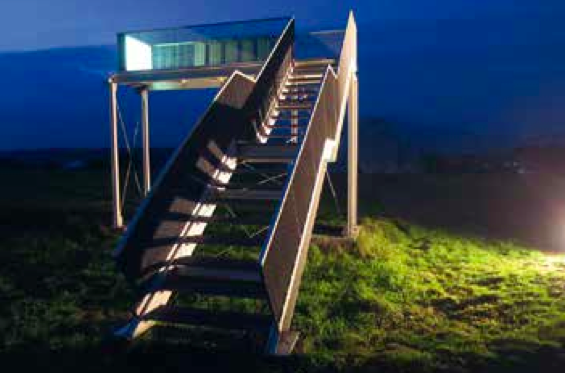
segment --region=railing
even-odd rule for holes
[[[319,31],[304,33],[297,33],[295,44],[295,55],[297,59],[316,59],[314,58],[338,59],[340,55],[344,38],[345,30],[327,30],[325,31]]]
[[[284,196],[279,208],[277,216],[261,256],[261,261],[266,288],[279,333],[289,329],[300,282],[307,255],[308,247],[317,210],[326,167],[341,131],[344,111],[348,95],[347,90],[356,61],[356,36],[354,19],[350,16],[340,59],[339,73],[337,76],[332,67],[328,66],[322,84],[305,136],[296,159],[293,171],[286,186]]]
[[[178,221],[164,219],[168,213],[187,215],[187,220],[203,196],[212,177],[197,166],[204,153],[208,157],[218,159],[217,153],[229,154],[231,146],[238,140],[250,140],[256,138],[255,123],[263,118],[266,114],[272,98],[291,61],[294,30],[294,20],[290,20],[280,37],[255,82],[239,73],[234,73],[215,99],[207,111],[182,144],[162,171],[151,192],[140,206],[121,241],[115,254],[120,267],[128,279],[134,282],[142,276],[150,275],[147,271],[160,263],[168,262],[174,246],[170,241],[181,236],[185,230],[186,221]],[[210,144],[214,144],[215,151],[210,150]],[[162,244],[156,242],[168,242]]]
[[[357,27],[352,13],[351,12],[345,34],[339,61],[338,75],[339,105],[339,111],[338,126],[334,137],[335,145],[331,159],[332,162],[336,161],[339,147],[340,137],[346,110],[347,100],[352,82],[353,77],[357,72]]]
[[[248,138],[255,137],[258,129],[263,123],[267,119],[271,105],[278,97],[278,91],[291,65],[293,58],[293,50],[295,31],[295,22],[292,18],[288,23],[286,27],[268,59],[258,76],[255,87],[248,100],[244,109],[249,119],[253,125],[253,130],[249,127],[247,127],[249,131],[242,136]]]

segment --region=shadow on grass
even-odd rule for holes
[[[59,373],[116,372],[124,373],[131,372],[262,372],[347,372],[360,373],[381,372],[390,373],[415,372],[499,372],[518,373],[545,372],[554,373],[561,372],[565,363],[565,351],[556,347],[546,346],[540,347],[535,344],[516,340],[501,340],[495,342],[492,348],[496,355],[487,360],[453,354],[447,351],[441,356],[442,362],[432,360],[430,356],[406,346],[396,346],[361,362],[354,357],[336,364],[328,358],[297,354],[287,357],[270,357],[251,349],[246,345],[236,345],[220,348],[206,348],[198,344],[176,344],[155,342],[131,344],[117,341],[108,341],[96,346],[84,348],[53,350],[45,346],[37,345],[22,346],[6,351],[0,352],[0,361],[24,371],[32,370],[55,371]],[[467,361],[467,365],[461,365],[461,361]]]

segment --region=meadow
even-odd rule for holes
[[[398,210],[403,202],[391,197],[393,191],[414,189],[414,175],[407,184],[398,178],[365,175],[361,180],[362,231],[354,244],[329,238],[317,238],[312,244],[294,322],[301,335],[295,355],[284,359],[265,358],[244,343],[211,345],[187,334],[171,342],[150,335],[131,345],[117,344],[109,338],[111,330],[125,321],[135,298],[115,268],[110,254],[120,234],[110,228],[109,180],[106,169],[65,170],[30,168],[2,168],[0,194],[0,360],[18,370],[32,368],[58,372],[67,371],[194,371],[335,372],[395,372],[558,371],[565,365],[565,255],[552,249],[543,251],[525,241],[480,235],[490,227],[478,218],[473,225],[482,227],[469,233],[466,225],[441,226],[441,218],[424,225],[417,213],[411,215]],[[436,179],[426,184],[440,196],[449,188],[455,196],[462,191],[453,185],[468,185],[469,179]],[[321,215],[326,220],[334,219],[332,201],[326,195]],[[489,184],[475,175],[476,185]]]

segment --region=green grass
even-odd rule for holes
[[[565,256],[539,252],[532,248],[504,242],[462,237],[447,232],[422,228],[404,221],[368,216],[362,222],[362,230],[355,246],[329,240],[312,245],[293,324],[302,334],[294,357],[280,361],[245,353],[218,352],[201,340],[177,344],[153,343],[146,337],[127,352],[109,351],[105,339],[112,328],[123,323],[135,298],[115,269],[111,256],[118,235],[107,227],[110,221],[107,186],[102,172],[12,172],[19,184],[3,186],[11,194],[0,193],[0,221],[11,223],[1,227],[0,256],[0,361],[18,361],[22,367],[49,368],[54,371],[186,371],[188,366],[197,371],[224,370],[274,372],[365,371],[410,372],[454,371],[465,372],[492,371],[560,371],[565,363]]]
[[[565,322],[565,256],[547,255],[528,248],[502,242],[486,242],[423,229],[405,223],[370,218],[363,221],[363,227],[355,248],[313,247],[303,285],[296,321],[297,328],[303,331],[302,351],[341,368],[371,365],[409,371],[430,371],[444,369],[467,371],[491,365],[517,367],[537,362],[540,353],[549,354],[551,359],[545,363],[564,362]]]

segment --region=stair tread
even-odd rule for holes
[[[297,128],[301,130],[303,130],[308,127],[307,123],[297,124],[280,124],[276,123],[274,124],[269,124],[265,125],[266,127],[274,129],[286,129]]]
[[[322,64],[324,65],[304,66],[294,67],[292,71],[294,75],[295,74],[319,74],[323,75],[325,72],[327,68],[328,64]]]
[[[206,268],[239,270],[244,271],[259,271],[261,267],[257,260],[229,258],[208,256],[193,255],[176,259],[171,263],[174,265],[188,266]]]
[[[299,67],[325,65],[332,64],[332,65],[337,63],[336,59],[330,58],[308,58],[310,59],[305,59],[295,60],[294,64],[295,68]]]
[[[323,78],[323,73],[311,72],[297,72],[287,78],[289,81],[300,80],[320,80],[320,82]]]
[[[184,324],[225,329],[268,331],[273,321],[272,316],[259,314],[252,314],[229,311],[207,310],[191,308],[168,306],[162,306],[143,316],[144,320],[149,320],[168,323]]]
[[[292,75],[287,78],[292,79],[322,79],[324,76],[323,72],[319,72],[305,71],[304,71],[297,70],[293,71]]]
[[[250,175],[267,174],[271,174],[288,173],[288,166],[282,166],[277,164],[275,165],[269,165],[269,168],[261,167],[257,167],[253,168],[241,166],[236,168],[235,170],[221,167],[218,169],[221,171],[225,170],[229,172],[232,172],[234,176],[241,175]]]
[[[286,85],[287,87],[306,86],[317,86],[320,84],[320,80],[308,80],[304,79],[306,80],[295,80],[287,82]]]
[[[272,162],[281,161],[292,161],[295,157],[298,149],[296,145],[238,145],[237,153],[237,157],[245,160],[266,161],[264,162],[274,161]]]
[[[317,89],[302,87],[285,87],[287,88],[283,88],[281,92],[284,94],[299,94],[297,93],[304,94],[310,94],[314,95],[315,94],[317,95],[320,91]]]
[[[210,197],[210,199],[215,201],[222,200],[229,200],[233,199],[244,200],[280,200],[282,193],[282,189],[277,190],[245,189],[229,189],[219,190],[219,189],[214,191]]]
[[[188,214],[178,213],[167,213],[166,219],[174,220],[178,220],[189,221],[197,223],[205,223],[210,224],[217,223],[235,225],[268,225],[270,222],[270,216],[250,216],[248,215],[239,217],[223,216],[216,216],[216,215],[209,217],[192,216]]]
[[[276,107],[278,111],[285,109],[291,109],[298,110],[298,109],[307,110],[305,109],[311,110],[313,106],[313,102],[279,102]]]
[[[179,241],[186,244],[193,243],[204,245],[232,246],[250,246],[248,247],[261,246],[263,243],[264,239],[263,235],[259,235],[255,237],[250,238],[246,237],[238,237],[233,235],[225,236],[218,236],[210,234],[205,235],[186,237],[179,238]]]
[[[227,183],[213,182],[208,184],[211,186],[217,188],[222,188],[238,190],[243,189],[247,190],[256,189],[271,191],[272,190],[280,190],[281,186],[277,185],[275,186],[271,184],[267,183],[261,185],[257,185],[258,180],[251,182],[237,181],[233,181],[229,180],[231,181]]]
[[[226,259],[223,264],[219,261],[214,262],[210,260],[208,263],[204,262],[199,263],[196,260],[194,264],[184,265],[180,265],[171,270],[165,277],[178,280],[181,278],[192,281],[197,278],[201,280],[210,281],[224,281],[232,283],[241,282],[262,283],[262,279],[259,266],[251,267],[242,265],[244,263],[228,263]]]
[[[280,115],[283,113],[290,113],[290,111],[281,111],[280,113],[276,114],[272,114],[271,117],[273,119],[285,120],[298,119],[296,120],[310,119],[310,114],[289,115],[288,114],[284,115]]]
[[[313,96],[315,95],[310,95],[310,99],[303,97],[294,98],[296,97],[286,97],[282,99],[279,99],[279,104],[308,104],[313,105],[316,101],[316,97]],[[294,96],[301,96],[298,94]],[[288,96],[292,96],[294,95],[290,95]]]
[[[252,238],[244,237],[239,237],[234,235],[220,236],[207,233],[206,235],[191,236],[183,237],[165,237],[155,238],[145,243],[147,249],[154,247],[158,248],[166,245],[183,244],[215,245],[216,246],[232,246],[251,247],[262,246],[264,239],[263,234]]]
[[[146,292],[165,291],[174,291],[184,294],[198,294],[212,296],[222,296],[242,298],[265,299],[267,295],[264,284],[259,278],[260,274],[244,277],[246,273],[252,273],[246,270],[243,277],[240,273],[232,271],[231,273],[226,270],[216,270],[216,272],[207,271],[208,276],[202,271],[198,272],[189,270],[181,271],[176,266],[175,270],[170,270],[167,275],[161,278],[157,275],[145,283]]]

